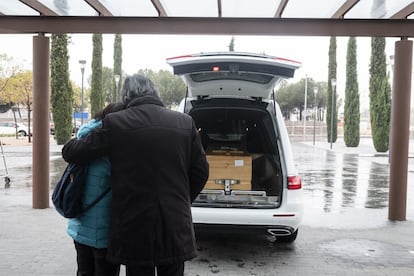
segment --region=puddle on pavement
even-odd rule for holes
[[[13,167],[8,169],[8,174],[11,179],[11,188],[25,188],[32,187],[32,166]],[[51,160],[49,165],[50,171],[50,188],[53,189],[56,183],[61,176],[67,164],[62,158],[56,158]]]
[[[306,201],[314,208],[320,209],[327,213],[332,212],[339,212],[344,209],[349,208],[364,208],[379,209],[386,208],[388,204],[389,172],[389,165],[375,162],[368,158],[364,158],[354,154],[343,154],[325,150],[317,149],[304,145],[293,143],[293,148],[296,164],[303,181],[304,192]]]

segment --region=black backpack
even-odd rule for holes
[[[79,216],[91,208],[101,200],[110,190],[109,188],[96,198],[92,203],[85,207],[83,207],[83,201],[84,190],[88,168],[88,165],[82,165],[73,163],[69,163],[66,168],[62,176],[55,186],[52,196],[52,201],[56,209],[63,217],[68,218],[75,218]]]

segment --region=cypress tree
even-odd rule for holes
[[[347,53],[346,76],[345,99],[344,116],[345,120],[344,131],[344,141],[347,147],[356,147],[359,145],[360,137],[360,99],[358,86],[357,73],[357,62],[356,55],[357,51],[356,38],[354,37],[350,37],[348,42]]]
[[[388,150],[389,146],[389,137],[391,102],[391,89],[386,71],[385,38],[383,37],[373,37],[371,40],[371,51],[370,74],[369,90],[370,106],[370,111],[371,131],[374,147],[379,152],[384,152]]]
[[[102,77],[102,53],[103,49],[102,42],[102,34],[93,34],[93,46],[92,69],[92,77],[90,98],[91,106],[91,114],[92,116],[103,108],[104,104],[103,86]]]
[[[334,88],[331,83],[332,79],[336,79],[337,64],[336,59],[336,37],[330,37],[329,53],[328,76],[328,86],[327,101],[326,99],[327,105],[327,134],[328,142],[330,142],[331,128],[331,117],[333,116],[334,120],[332,132],[332,142],[336,142],[337,138],[337,121],[336,98],[337,100],[336,91],[336,87]],[[332,100],[332,94],[334,94],[333,101]],[[333,103],[333,108],[332,107]]]
[[[62,145],[70,139],[72,134],[72,123],[73,101],[73,93],[69,81],[68,59],[69,59],[67,47],[68,37],[66,34],[53,34],[51,38],[51,99],[52,113],[55,131],[55,138],[58,145]]]
[[[113,74],[115,75],[119,75],[120,77],[118,84],[115,84],[115,78],[114,80],[112,101],[115,102],[120,101],[121,99],[119,92],[121,88],[122,78],[122,38],[121,34],[117,34],[115,35],[114,44],[114,55],[113,57],[114,61]]]

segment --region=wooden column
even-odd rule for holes
[[[408,166],[409,136],[410,112],[411,79],[412,73],[412,40],[403,39],[395,43],[394,75],[392,92],[391,123],[390,168],[389,206],[389,212],[388,219],[394,221],[401,221],[406,220],[407,182]]]
[[[42,34],[33,37],[33,132],[32,179],[33,183],[32,200],[33,208],[38,209],[49,208],[49,192],[50,188],[49,173],[49,140],[50,136],[49,131],[49,71],[49,38]]]

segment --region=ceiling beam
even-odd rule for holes
[[[19,1],[33,9],[40,13],[40,15],[45,16],[55,16],[59,15],[40,2],[36,0],[19,0]]]
[[[93,16],[88,17],[60,16],[0,16],[0,34],[11,33],[17,34],[26,33],[93,33],[112,34],[116,33],[123,34],[172,34],[229,35],[259,35],[322,36],[366,36],[403,37],[414,37],[414,20],[400,19],[304,19],[282,18],[212,18],[166,17],[115,17]]]
[[[391,15],[390,19],[404,19],[408,17],[409,16],[414,13],[414,3],[411,3],[402,9],[392,16]]]
[[[164,8],[162,4],[159,0],[151,0],[151,1],[153,5],[156,9],[158,13],[159,16],[162,17],[166,17],[168,16],[167,13]]]
[[[289,1],[290,0],[281,0],[277,9],[274,16],[276,18],[281,18],[285,8],[287,5]]]
[[[337,11],[333,14],[331,18],[335,18],[337,19],[344,18],[345,14],[357,4],[360,0],[348,0],[344,3],[343,3],[341,7],[339,7]]]
[[[113,14],[98,0],[85,0],[93,9],[97,11],[100,16],[113,16]]]

